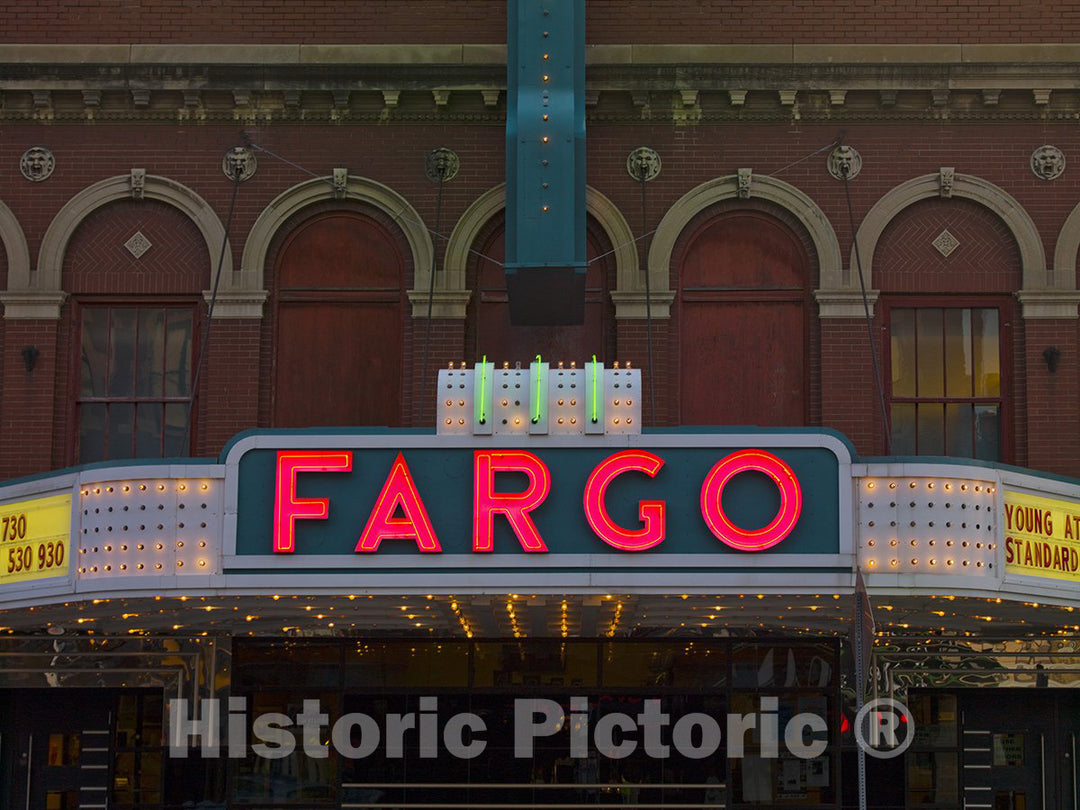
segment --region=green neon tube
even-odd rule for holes
[[[481,382],[480,407],[479,424],[486,424],[485,403],[486,405],[486,355],[482,355],[482,373]]]
[[[598,363],[595,354],[592,355],[593,367],[593,386],[592,411],[591,420],[594,424],[598,422],[598,380],[597,367]]]
[[[539,353],[536,357],[537,367],[537,377],[535,387],[536,407],[532,422],[535,424],[539,423],[541,415],[541,394],[540,390],[541,374],[541,356]]]

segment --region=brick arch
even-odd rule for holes
[[[400,424],[404,393],[401,363],[413,344],[404,309],[404,290],[414,274],[413,253],[397,219],[378,206],[351,198],[345,199],[328,198],[300,207],[274,231],[266,251],[264,281],[272,292],[271,303],[260,323],[261,365],[258,406],[260,423],[282,427],[340,424]],[[378,276],[367,274],[369,238],[380,248],[392,254],[392,271]],[[293,391],[279,381],[307,375],[306,382]],[[367,346],[358,359],[350,360],[343,346]],[[385,345],[385,351],[373,352],[372,330]],[[283,265],[290,257],[300,265],[291,269],[291,277]],[[326,384],[321,396],[312,404],[311,392]],[[366,382],[357,388],[356,378]]]
[[[804,282],[811,288],[818,283],[821,272],[815,242],[800,220],[789,210],[777,204],[761,199],[750,199],[728,198],[712,205],[700,211],[686,224],[672,248],[671,258],[675,268],[680,267],[684,253],[695,232],[702,226],[718,215],[734,212],[757,212],[773,219],[790,231],[792,237],[800,243],[807,254],[809,275]]]
[[[53,219],[45,233],[40,250],[35,278],[31,280],[29,271],[23,276],[9,277],[9,292],[32,290],[53,293],[55,313],[44,317],[58,318],[60,304],[63,300],[62,271],[69,242],[79,226],[92,212],[105,205],[120,200],[131,199],[132,186],[130,175],[121,175],[100,181],[84,189],[69,200]],[[232,275],[231,253],[227,246],[224,227],[209,204],[187,186],[168,178],[147,174],[142,198],[164,202],[180,210],[195,224],[211,256],[222,256],[222,288],[227,291]]]
[[[261,311],[261,302],[266,296],[266,270],[268,253],[277,231],[297,214],[309,206],[336,199],[337,190],[329,176],[303,182],[287,190],[274,199],[261,213],[254,224],[245,242],[240,271],[236,276],[236,292],[259,298]],[[408,245],[413,268],[415,290],[426,293],[432,267],[433,249],[431,237],[420,215],[408,201],[394,190],[373,180],[349,176],[346,200],[370,205],[390,217],[404,236]]]
[[[918,201],[899,212],[887,225],[878,241],[874,257],[875,286],[884,293],[949,293],[966,290],[988,293],[1012,293],[1020,288],[1022,280],[1020,252],[1013,233],[1002,219],[989,209],[970,199],[944,199],[937,197]],[[947,257],[932,244],[945,230],[959,243]]]
[[[30,273],[31,263],[27,241],[20,224],[10,209],[0,200],[0,240],[4,247],[4,257],[7,261],[4,265],[7,292],[0,292],[0,300],[4,305],[4,318],[31,317],[40,317],[33,313],[37,290],[32,290]],[[20,280],[20,293],[12,290],[10,286],[12,278]]]
[[[821,272],[814,239],[795,214],[777,203],[758,198],[745,199],[728,197],[701,210],[683,228],[671,251],[672,281],[677,291],[672,334],[679,367],[679,422],[683,424],[747,424],[787,426],[814,424],[820,413],[818,386],[807,383],[816,373],[813,358],[818,357],[818,331],[811,306],[811,292]],[[765,373],[743,376],[748,358]],[[730,381],[743,377],[738,386]]]
[[[1052,279],[1055,285],[1064,288],[1068,280],[1072,279],[1074,288],[1077,271],[1077,261],[1080,250],[1080,204],[1077,204],[1069,214],[1059,233],[1055,247],[1052,270],[1053,274]]]
[[[986,208],[1002,220],[1014,238],[1020,255],[1022,279],[1021,300],[1040,301],[1047,292],[1054,298],[1076,292],[1075,274],[1059,279],[1047,265],[1044,248],[1034,222],[1019,202],[1001,188],[979,177],[955,173],[951,193],[951,197],[970,200]],[[849,265],[841,280],[840,289],[857,291],[859,284],[852,281],[851,268],[857,266],[856,250],[862,264],[862,275],[869,289],[875,280],[873,269],[879,240],[890,222],[909,206],[927,199],[941,196],[941,179],[939,174],[927,174],[910,180],[892,189],[873,206],[860,224],[851,253]],[[1076,299],[1071,301],[1072,317],[1076,316]],[[1034,314],[1025,301],[1025,317]]]
[[[749,189],[750,199],[765,200],[791,213],[810,237],[819,266],[820,284],[823,289],[831,290],[839,286],[842,269],[842,259],[838,240],[825,214],[811,198],[794,186],[772,177],[753,175]],[[705,182],[686,193],[666,212],[653,237],[648,260],[649,272],[653,290],[670,290],[672,258],[676,243],[686,227],[700,212],[719,202],[739,197],[739,181],[737,175],[728,175]]]
[[[194,223],[177,209],[157,200],[115,200],[90,212],[75,229],[66,247],[61,279],[63,289],[70,294],[158,294],[199,295],[211,281],[211,257]],[[123,244],[137,232],[141,232],[153,246],[137,259]]]

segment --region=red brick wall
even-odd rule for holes
[[[209,250],[196,224],[178,209],[166,203],[152,200],[123,200],[100,207],[87,216],[73,234],[66,248],[61,287],[71,294],[144,295],[201,295],[202,291],[209,288],[211,275]],[[136,232],[141,232],[152,246],[138,259],[124,245]]]
[[[1022,285],[1020,256],[1016,241],[1008,227],[997,215],[975,202],[961,198],[922,200],[901,211],[884,230],[878,242],[873,262],[874,284],[883,294],[912,292],[925,293],[1007,293],[1019,289]],[[946,258],[932,245],[933,241],[946,229],[960,243]]]
[[[506,42],[506,3],[501,0],[264,0],[256,5],[238,0],[215,2],[183,2],[179,0],[45,0],[32,5],[6,0],[0,4],[0,15],[6,22],[0,42],[76,43],[381,43]],[[1073,3],[1060,2],[1040,4],[987,0],[852,3],[839,0],[650,0],[587,0],[586,30],[589,43],[809,43],[1074,42],[1080,39],[1080,12]]]
[[[4,322],[3,357],[4,382],[0,402],[0,479],[47,471],[53,468],[50,439],[53,433],[53,409],[56,398],[55,383],[59,370],[65,366],[66,358],[58,358],[56,351],[57,321],[32,319]],[[22,353],[25,347],[37,347],[39,354],[33,371],[25,371]]]
[[[1026,397],[1027,457],[1025,464],[1037,469],[1077,476],[1080,453],[1080,414],[1076,405],[1080,399],[1077,357],[1077,320],[1027,320],[1023,325],[1025,336],[1023,357],[1026,363]],[[1060,358],[1056,371],[1050,372],[1042,354],[1049,346],[1060,350]]]

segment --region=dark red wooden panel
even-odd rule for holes
[[[682,308],[682,423],[686,425],[729,424],[733,425],[800,426],[805,423],[804,400],[805,373],[804,322],[802,302],[768,302],[708,303],[685,303]]]
[[[762,213],[747,211],[724,214],[709,221],[693,236],[682,262],[681,276],[683,288],[713,287],[753,289],[802,288],[805,284],[807,259],[803,247],[793,234],[780,222]]]
[[[279,306],[274,419],[275,427],[374,425],[396,425],[400,423],[400,377],[401,373],[400,310],[394,305],[319,302],[309,303],[292,302]]]
[[[682,257],[680,272],[680,420],[683,425],[712,424],[779,426],[803,426],[806,422],[806,333],[808,258],[800,240],[783,224],[761,212],[737,211],[719,215],[702,225],[691,238]]]
[[[273,406],[273,424],[280,427],[372,425],[400,425],[401,416],[403,313],[402,274],[403,262],[397,242],[383,226],[366,217],[352,212],[334,212],[310,218],[290,234],[279,255],[276,271],[276,328]]]
[[[316,217],[304,223],[291,233],[282,248],[278,263],[278,289],[400,287],[402,264],[398,248],[392,236],[374,220],[349,212],[336,212]]]

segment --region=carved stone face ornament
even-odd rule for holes
[[[253,151],[245,147],[237,146],[228,151],[223,158],[222,169],[225,175],[230,179],[238,179],[243,182],[253,176],[257,168],[257,161]]]
[[[55,160],[51,151],[43,147],[32,147],[23,154],[20,163],[20,170],[24,177],[33,182],[39,182],[45,180],[53,173],[55,166]]]
[[[1033,152],[1030,160],[1032,170],[1036,176],[1044,180],[1054,180],[1064,172],[1065,166],[1065,157],[1062,151],[1053,145],[1045,145],[1038,148]]]
[[[828,171],[837,180],[852,179],[857,176],[861,169],[862,163],[861,155],[852,147],[842,143],[834,149],[828,158]]]
[[[628,157],[626,163],[628,174],[634,179],[640,182],[643,177],[646,182],[654,179],[661,172],[661,160],[659,155],[655,150],[643,146],[632,151]]]

